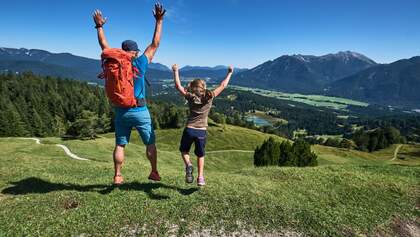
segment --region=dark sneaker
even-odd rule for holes
[[[186,168],[186,172],[185,179],[186,183],[193,183],[193,167],[192,165],[188,165]]]
[[[205,180],[205,178],[203,177],[198,177],[197,180],[197,185],[200,186],[205,186],[206,185]]]

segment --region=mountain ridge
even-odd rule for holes
[[[405,104],[415,106],[419,106],[420,102],[420,56],[416,56],[408,59],[402,59],[389,64],[380,64],[364,70],[355,74],[332,83],[326,91],[327,94],[339,96],[371,102],[394,105]]]
[[[0,71],[4,71],[7,70],[20,73],[26,71],[32,71],[41,75],[48,76],[56,76],[64,78],[69,78],[94,82],[103,82],[97,79],[98,73],[102,71],[101,66],[101,62],[99,59],[95,59],[74,55],[70,53],[52,53],[48,51],[39,49],[11,48],[1,47],[0,50]],[[158,63],[151,63],[146,75],[150,78],[169,78],[172,76],[169,68],[162,64]]]
[[[262,88],[267,89],[271,89],[282,90],[286,92],[307,93],[317,93],[322,91],[323,87],[329,83],[345,77],[372,66],[377,63],[361,54],[350,51],[341,51],[337,53],[318,56],[294,54],[296,55],[283,55],[275,59],[267,61],[251,69],[238,74],[234,78],[234,83],[239,85],[248,86],[257,85]]]

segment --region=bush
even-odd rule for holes
[[[280,142],[275,141],[273,138],[268,138],[261,146],[256,148],[254,154],[254,165],[257,166],[296,166],[300,167],[309,166],[317,166],[317,156],[310,148],[310,144],[302,140],[298,140],[292,144],[286,141]]]
[[[173,103],[161,102],[149,103],[149,110],[153,119],[154,128],[158,129],[163,128],[161,129],[172,128],[179,128],[184,127],[187,116],[187,112],[185,108],[177,106]]]
[[[97,137],[97,134],[109,132],[110,128],[110,119],[104,114],[99,118],[96,113],[89,111],[85,110],[81,112],[81,113],[71,125],[66,134],[77,138],[89,139],[93,139]]]
[[[211,111],[209,116],[215,123],[222,124],[226,124],[226,116],[220,113],[214,112]]]
[[[337,148],[341,147],[340,144],[341,143],[340,139],[334,138],[328,138],[323,145],[333,147],[337,147]]]
[[[341,147],[339,148],[352,149],[356,148],[356,143],[355,145],[354,141],[344,138],[345,139],[342,139],[339,146]]]
[[[400,135],[400,131],[393,127],[388,127],[384,128],[377,128],[372,130],[366,131],[360,130],[353,134],[353,139],[359,150],[372,152],[378,150],[386,148],[393,144],[400,143],[405,143],[405,138]]]

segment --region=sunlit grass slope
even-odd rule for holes
[[[177,149],[182,129],[157,131],[157,142],[159,150],[159,167],[163,180],[159,184],[147,181],[149,165],[144,153],[145,149],[133,131],[132,142],[127,148],[126,163],[123,170],[126,184],[119,188],[110,187],[113,173],[112,154],[114,143],[113,133],[92,141],[63,141],[57,138],[42,139],[43,145],[37,145],[33,141],[10,138],[0,138],[0,236],[25,236],[90,235],[97,236],[112,235],[130,236],[143,235],[200,235],[256,234],[326,236],[335,236],[386,233],[394,236],[399,230],[394,228],[396,222],[411,223],[419,214],[416,208],[419,192],[420,167],[416,165],[419,146],[404,145],[401,151],[412,166],[394,165],[386,159],[393,157],[393,149],[371,154],[318,146],[313,148],[319,156],[320,166],[311,168],[274,167],[266,168],[253,168],[253,152],[242,152],[252,150],[270,135],[232,126],[210,128],[205,171],[208,185],[201,189],[184,183],[183,166]],[[71,160],[55,143],[65,144],[76,154],[91,161]]]

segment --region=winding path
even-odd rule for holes
[[[394,156],[393,157],[390,161],[395,161],[393,160],[397,159],[399,150],[400,150],[403,145],[401,144],[399,145],[398,145],[394,152]]]
[[[80,157],[70,151],[70,149],[66,146],[61,144],[57,144],[55,145],[63,149],[66,155],[73,159],[78,160],[87,161],[90,159],[82,158]],[[34,140],[36,144],[42,145],[42,144],[39,138],[22,138],[20,139],[27,140]]]
[[[40,139],[36,138],[22,138],[20,139],[27,140],[33,140],[37,143],[35,144],[41,144]]]
[[[78,160],[85,161],[89,161],[89,159],[83,158],[78,156],[70,151],[70,150],[67,146],[60,144],[56,144],[56,146],[62,148],[66,155],[73,159]],[[232,149],[230,150],[223,150],[207,151],[206,154],[224,153],[229,152],[251,153],[255,152],[252,150],[238,150]],[[20,138],[26,140],[31,140],[35,141],[36,144],[42,145],[41,140],[38,138]],[[395,153],[394,155],[394,159],[396,157]],[[162,151],[165,152],[170,152],[168,151]],[[397,153],[398,153],[397,149],[396,152]],[[400,147],[396,148],[399,149]]]
[[[64,145],[60,144],[56,144],[56,146],[61,147],[64,151],[66,154],[67,155],[72,158],[78,160],[88,161],[90,159],[82,158],[80,157],[71,152],[69,148]]]

